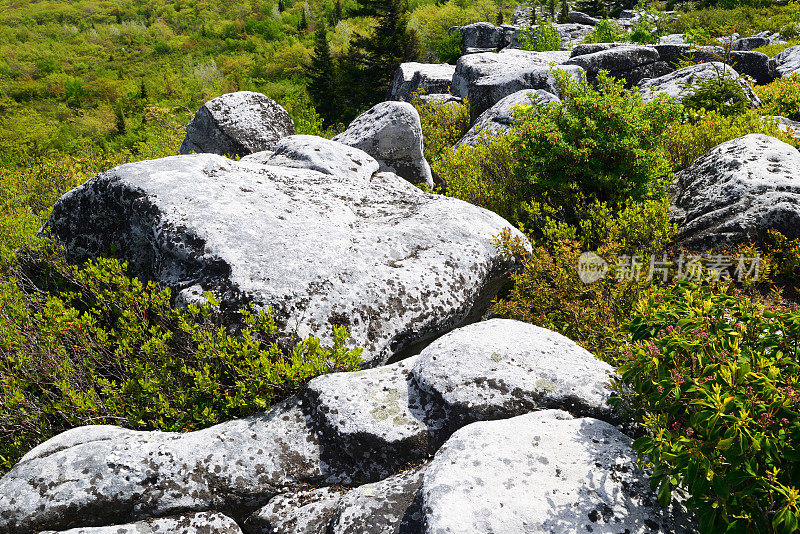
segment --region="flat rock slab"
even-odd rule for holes
[[[561,102],[557,96],[544,90],[532,90],[524,89],[503,98],[490,108],[481,114],[470,129],[457,144],[457,146],[465,145],[476,146],[486,135],[490,138],[494,137],[510,130],[516,120],[514,108],[521,106],[544,106],[550,103]]]
[[[609,424],[595,419],[573,419],[566,413],[554,410],[533,413],[502,421],[474,423],[455,433],[439,451],[425,473],[420,491],[424,516],[421,532],[428,534],[462,533],[479,534],[523,532],[531,534],[579,532],[644,534],[653,532],[674,533],[695,532],[693,522],[678,503],[665,510],[659,506],[646,478],[637,464],[631,439]]]
[[[185,138],[179,150],[179,154],[207,153],[238,157],[265,150],[271,150],[279,139],[296,133],[294,123],[286,110],[274,101],[263,94],[247,91],[242,91],[223,95],[207,102],[200,108],[187,126]]]
[[[745,243],[761,243],[766,231],[773,227],[791,238],[800,237],[800,151],[778,139],[758,134],[751,134],[721,144],[699,158],[686,169],[677,173],[672,193],[673,217],[678,226],[676,241],[687,248],[698,249],[716,248],[721,250]]]
[[[430,167],[424,157],[422,128],[419,114],[413,106],[406,102],[387,101],[378,104],[356,118],[343,133],[336,135],[333,140],[363,151],[372,156],[380,163],[382,171],[392,172],[415,184],[425,184],[432,187],[433,183]]]
[[[53,531],[44,531],[39,534],[162,534],[166,533],[175,534],[243,534],[234,520],[222,514],[211,512],[201,512],[193,514],[148,520],[128,524],[100,527],[82,527],[59,532]]]
[[[614,376],[614,369],[563,335],[527,323],[503,319],[493,319],[460,328],[442,337],[424,349],[414,362],[412,369],[415,382],[420,389],[442,399],[451,420],[471,421],[512,417],[538,409],[558,407],[575,415],[610,416],[611,409],[607,402],[611,394],[607,387]]]
[[[390,92],[389,100],[410,101],[414,92],[421,92],[425,94],[445,94],[449,92],[456,66],[448,64],[428,64],[413,62],[401,63],[395,72]]]
[[[141,432],[112,427],[82,427],[68,431],[28,453],[0,481],[0,533],[26,534],[43,530],[115,524],[187,512],[213,510],[237,514],[263,506],[276,494],[304,483],[338,483],[350,481],[323,460],[320,445],[296,399],[290,399],[264,414],[188,433]]]
[[[373,471],[372,477],[385,477],[403,464],[428,457],[442,443],[436,441],[446,424],[440,405],[421,394],[411,381],[410,370],[419,357],[413,357],[396,364],[358,372],[328,374],[313,379],[302,392],[308,405],[313,407],[312,417],[319,423],[321,433],[333,442],[335,448],[349,455],[368,472]]]
[[[248,534],[323,534],[337,510],[340,499],[347,489],[338,487],[326,487],[284,494],[276,496],[265,506],[252,514],[244,523],[245,528]]]
[[[760,100],[749,85],[741,79],[738,73],[731,67],[723,63],[703,63],[689,66],[668,74],[640,82],[639,87],[643,100],[648,103],[656,100],[661,93],[668,95],[677,103],[682,102],[684,98],[693,93],[695,85],[708,80],[713,80],[720,76],[725,76],[738,81],[744,91],[749,105],[757,108],[760,104]]]
[[[494,247],[491,238],[512,225],[495,214],[462,201],[425,193],[393,174],[363,172],[374,168],[374,160],[362,152],[352,151],[349,171],[334,160],[327,174],[291,140],[275,159],[296,161],[301,168],[267,165],[257,161],[236,162],[214,155],[180,156],[119,166],[96,177],[62,197],[51,214],[47,229],[63,244],[73,262],[108,253],[113,245],[137,276],[158,281],[178,291],[197,285],[216,294],[224,307],[236,309],[251,303],[258,308],[272,308],[283,336],[319,336],[325,344],[331,342],[334,325],[345,325],[352,335],[350,343],[364,348],[363,358],[368,366],[381,364],[398,352],[457,326],[482,312],[514,264]],[[318,139],[307,145],[307,153],[334,142]],[[342,151],[341,144],[330,149]]]

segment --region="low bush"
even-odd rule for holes
[[[794,72],[790,77],[780,78],[769,84],[753,87],[756,93],[762,101],[762,105],[760,109],[762,115],[782,116],[796,121],[800,121],[800,74]]]
[[[18,264],[0,282],[0,472],[5,470],[35,445],[64,430],[86,424],[113,424],[141,430],[185,431],[205,427],[229,418],[241,417],[266,408],[293,392],[310,378],[326,372],[358,369],[360,350],[346,349],[347,331],[337,328],[333,346],[324,348],[315,338],[300,341],[286,351],[276,345],[276,326],[268,311],[242,310],[235,330],[226,326],[231,320],[216,313],[212,302],[200,308],[176,309],[170,305],[171,291],[127,276],[126,265],[112,259],[99,259],[80,267],[68,265],[52,246],[44,245],[21,256]]]
[[[582,42],[585,43],[607,43],[625,41],[627,36],[625,31],[610,20],[605,19],[599,21],[591,31],[586,36]]]
[[[728,73],[720,69],[717,75],[711,78],[701,80],[684,88],[689,93],[683,99],[683,105],[688,111],[703,112],[716,112],[724,116],[741,114],[751,107],[744,88],[737,79]]]
[[[451,147],[466,134],[470,126],[469,119],[469,106],[465,103],[451,103],[441,104],[424,102],[415,94],[411,102],[420,115],[424,144],[424,151],[426,159],[432,163],[451,152]]]
[[[550,51],[561,50],[561,34],[552,22],[544,22],[531,28],[526,25],[521,28],[518,39],[520,49],[532,51]]]
[[[774,57],[781,52],[790,47],[796,46],[800,44],[800,40],[796,39],[792,39],[786,42],[768,45],[763,47],[756,48],[754,51],[763,53],[770,57]]]
[[[638,420],[650,432],[634,442],[634,447],[653,469],[651,482],[662,504],[667,504],[673,489],[680,486],[689,491],[688,505],[698,512],[701,533],[734,532],[762,532],[793,533],[800,527],[800,362],[797,355],[800,342],[800,311],[763,305],[725,284],[714,287],[682,283],[653,293],[637,305],[630,328],[632,343],[619,358],[620,402],[635,412]]]

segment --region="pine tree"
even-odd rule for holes
[[[562,0],[560,10],[558,22],[563,24],[569,22],[569,16],[568,18],[569,9],[568,0]]]
[[[142,100],[147,100],[148,96],[147,90],[145,84],[143,77],[140,81],[139,94],[139,98]]]
[[[400,0],[361,0],[362,8],[357,14],[377,17],[377,25],[369,35],[360,35],[352,40],[346,60],[345,82],[349,88],[348,101],[351,115],[383,99],[395,72],[401,63],[416,60],[419,55],[419,41],[415,32],[407,28],[409,16],[407,4]]]
[[[334,18],[336,22],[337,23],[342,20],[342,9],[341,0],[336,0],[334,7]]]
[[[554,21],[556,17],[556,13],[555,0],[549,0],[548,3],[548,9],[550,17],[550,21]]]
[[[502,11],[498,11],[496,22],[496,26],[500,26],[504,24],[504,18],[503,13]]]
[[[123,135],[126,131],[126,122],[121,106],[116,106],[114,111],[115,113],[115,127],[117,135]]]
[[[301,9],[301,19],[298,26],[298,30],[301,31],[305,31],[308,27],[308,22],[307,22],[305,6]]]
[[[278,0],[278,11],[281,13],[285,11],[285,5],[284,0]]]
[[[308,79],[307,90],[318,113],[323,119],[325,125],[330,126],[339,120],[341,113],[339,90],[337,79],[337,67],[331,54],[327,36],[327,28],[324,22],[320,20],[314,33],[314,52],[309,66],[305,69]]]

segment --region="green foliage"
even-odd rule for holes
[[[444,156],[452,152],[452,146],[463,137],[469,128],[469,108],[467,104],[461,103],[454,103],[440,104],[424,102],[415,94],[411,103],[419,113],[421,122],[424,144],[424,152],[426,160],[430,162],[436,162]]]
[[[797,36],[800,29],[800,2],[793,0],[785,4],[777,2],[741,2],[734,8],[708,7],[682,11],[678,17],[668,20],[665,27],[666,33],[687,33],[698,34],[702,32],[710,38],[737,33],[741,35],[750,35],[764,31],[777,32],[788,38]],[[699,42],[696,44],[713,44]]]
[[[308,78],[307,90],[318,112],[326,124],[334,124],[339,117],[341,108],[340,95],[341,91],[338,68],[331,56],[327,29],[324,22],[319,22],[314,35],[315,41],[314,54],[309,65],[306,69],[306,74]]]
[[[618,42],[626,40],[626,36],[625,31],[614,23],[613,21],[604,19],[599,21],[591,31],[586,36],[583,41],[583,43],[603,43]]]
[[[438,60],[441,62],[447,63],[455,65],[459,57],[463,54],[462,47],[462,38],[460,30],[456,30],[449,34],[444,34],[436,44],[436,51]]]
[[[683,169],[690,165],[693,161],[714,147],[726,141],[753,133],[758,133],[771,136],[796,146],[800,143],[779,129],[774,121],[762,118],[762,112],[758,110],[749,110],[737,115],[725,116],[715,112],[705,113],[694,117],[691,121],[687,118],[682,121],[672,122],[668,127],[662,139],[662,145],[669,155],[672,167],[675,171]]]
[[[561,35],[551,20],[550,22],[543,22],[530,28],[525,24],[521,29],[518,37],[520,49],[524,50],[539,51],[552,51],[561,49]]]
[[[683,98],[683,106],[690,111],[703,112],[715,112],[725,116],[729,116],[741,114],[750,107],[750,103],[739,79],[735,79],[729,72],[721,70],[714,78],[703,79],[685,88],[689,94]]]
[[[64,430],[87,423],[123,425],[127,428],[184,431],[203,427],[268,408],[270,404],[289,395],[309,379],[323,373],[356,369],[361,351],[344,347],[348,334],[342,327],[336,330],[333,347],[322,347],[316,338],[301,341],[285,352],[275,343],[276,326],[268,311],[242,310],[238,330],[231,332],[212,304],[181,310],[171,307],[169,290],[128,277],[125,264],[112,259],[99,259],[80,267],[69,266],[55,250],[45,247],[23,257],[18,266],[0,284],[0,469],[6,469],[35,445]]]
[[[659,501],[666,505],[674,488],[681,486],[689,490],[688,505],[698,512],[701,533],[734,532],[760,532],[793,533],[800,527],[800,417],[800,365],[798,358],[800,311],[766,306],[727,286],[699,287],[684,283],[659,291],[640,303],[630,327],[633,342],[620,357],[618,369],[622,377],[621,398],[650,432],[634,442],[634,449],[653,466],[651,485],[658,491]]]
[[[656,1],[647,2],[646,0],[640,0],[637,6],[640,16],[633,24],[627,37],[630,41],[641,44],[657,44],[664,33],[663,28],[664,21],[666,20],[666,13],[662,11]]]
[[[796,121],[800,121],[800,74],[794,72],[791,76],[783,78],[779,78],[770,84],[753,87],[756,93],[762,101],[762,105],[760,109],[761,113],[765,115],[782,116]]]

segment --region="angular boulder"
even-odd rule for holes
[[[609,418],[611,414],[609,385],[614,377],[613,368],[567,338],[555,332],[522,322],[504,319],[494,319],[464,327],[442,337],[427,347],[413,362],[412,372],[417,388],[444,402],[448,422],[459,420],[458,426],[473,421],[514,417],[538,409],[558,408],[575,415]]]
[[[794,121],[782,116],[776,116],[772,117],[776,122],[779,129],[784,132],[788,134],[796,139],[800,140],[800,121]]]
[[[420,101],[427,104],[435,104],[439,105],[450,104],[454,104],[458,105],[462,104],[462,99],[453,95],[449,94],[427,94],[425,95],[420,95]]]
[[[216,294],[224,309],[236,309],[251,304],[260,309],[271,307],[283,337],[316,335],[329,344],[335,325],[348,326],[352,345],[363,347],[366,366],[379,365],[398,353],[480,315],[515,263],[496,250],[491,238],[512,225],[497,215],[453,198],[427,194],[394,174],[373,172],[378,164],[366,153],[317,137],[306,143],[288,140],[270,161],[233,161],[214,155],[179,156],[124,165],[105,172],[63,196],[54,208],[46,228],[63,245],[73,262],[107,253],[113,245],[135,275],[159,281],[177,291],[197,285]],[[343,159],[318,157],[320,153],[340,154]]]
[[[478,79],[469,87],[467,97],[470,107],[470,114],[473,121],[486,111],[506,97],[519,91],[524,90],[534,91],[541,90],[557,95],[559,91],[553,72],[554,69],[565,72],[576,80],[582,80],[584,70],[580,67],[568,64],[556,67],[535,67],[502,74],[487,76]]]
[[[197,112],[186,128],[186,135],[178,154],[205,153],[224,155],[230,157],[240,157],[256,152],[273,149],[279,139],[297,133],[292,119],[284,108],[263,94],[247,91],[242,91],[223,95],[206,102]]]
[[[675,502],[667,509],[661,508],[637,462],[631,439],[606,422],[588,418],[576,419],[559,410],[547,410],[500,421],[475,423],[459,430],[440,449],[425,472],[420,493],[420,506],[424,514],[421,532],[425,534],[460,533],[480,534],[522,532],[539,533],[564,532],[689,533],[695,532],[695,524],[679,503]]]
[[[475,146],[486,136],[491,138],[509,130],[516,120],[514,108],[520,106],[538,105],[543,106],[561,100],[555,95],[543,90],[529,90],[525,89],[514,93],[502,99],[480,115],[471,128],[457,144],[456,146],[468,145]]]
[[[727,62],[738,74],[751,76],[759,84],[769,83],[776,77],[775,68],[771,63],[769,57],[762,53],[751,51],[733,51],[728,54],[722,46],[708,46],[698,47],[694,45],[674,43],[663,43],[652,46],[659,52],[661,61],[666,62],[670,67],[675,68],[679,62],[687,60],[696,63]]]
[[[458,59],[453,77],[451,92],[456,96],[464,98],[468,96],[470,86],[477,80],[485,76],[507,74],[536,67],[547,67],[551,64],[561,64],[569,58],[569,52],[562,51],[542,52],[535,52],[505,49],[498,53],[482,53],[462,56]]]
[[[419,114],[411,104],[403,102],[383,102],[375,106],[355,119],[344,132],[335,136],[333,140],[363,151],[373,157],[379,162],[381,171],[394,173],[414,184],[423,184],[433,187],[433,181],[430,167],[424,157],[422,129]]]
[[[769,61],[777,76],[782,77],[787,77],[795,73],[800,74],[800,44],[792,47],[785,49]]]
[[[744,91],[748,104],[752,107],[758,107],[761,103],[758,97],[747,83],[743,81],[733,68],[723,63],[701,63],[696,65],[692,65],[663,76],[651,79],[645,80],[639,84],[639,89],[645,102],[651,102],[657,99],[660,93],[664,93],[672,97],[676,103],[682,102],[685,97],[693,93],[694,86],[704,81],[716,79],[721,76],[729,77],[737,81]]]
[[[593,81],[600,70],[608,71],[611,76],[626,80],[626,86],[631,87],[643,79],[663,75],[670,71],[668,65],[660,59],[658,51],[652,47],[636,45],[629,45],[625,46],[614,46],[594,52],[578,55],[574,55],[564,64],[579,66],[587,72],[587,80]]]
[[[579,11],[569,11],[567,16],[570,21],[574,23],[592,26],[594,26],[601,20]]]
[[[758,134],[751,134],[721,144],[699,158],[686,169],[677,173],[672,192],[673,219],[678,224],[677,243],[692,249],[729,249],[741,244],[752,243],[760,244],[766,231],[771,228],[777,229],[790,238],[800,238],[800,151],[778,139]]]
[[[501,29],[487,22],[479,22],[460,27],[462,41],[462,48],[465,50],[469,48],[492,49],[497,49],[501,43],[502,35]]]
[[[242,534],[241,530],[234,520],[222,514],[211,512],[201,512],[192,514],[155,519],[151,519],[123,525],[119,525],[96,527],[82,527],[59,532],[53,531],[43,531],[38,534],[162,534],[167,532],[171,534]]]
[[[732,49],[736,51],[751,51],[771,44],[770,38],[765,37],[749,37],[745,38],[740,38],[735,40],[732,45]]]
[[[411,62],[401,64],[395,72],[388,100],[405,101],[411,101],[413,93],[423,91],[427,94],[433,94],[438,93],[445,94],[449,92],[456,66],[448,64],[427,64]]]
[[[267,505],[256,511],[245,520],[244,526],[248,534],[322,534],[336,512],[340,498],[348,490],[340,487],[324,487],[275,496]]]

